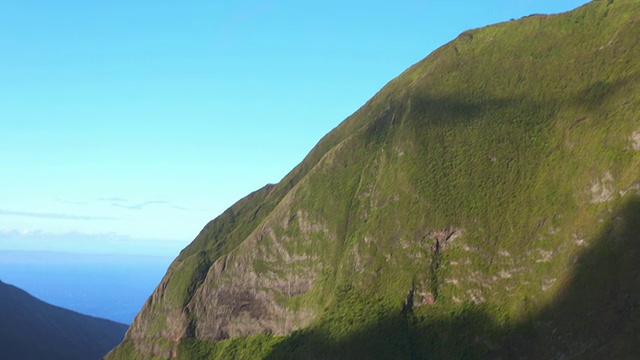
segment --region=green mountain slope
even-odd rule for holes
[[[428,358],[628,358],[639,352],[640,311],[640,115],[640,2],[628,0],[595,1],[572,12],[553,16],[535,16],[465,32],[393,80],[360,109],[320,141],[303,162],[277,185],[270,185],[246,197],[209,224],[179,256],[131,326],[124,341],[108,358]]]
[[[20,289],[0,281],[0,358],[5,359],[38,360],[42,359],[59,360],[76,360],[98,359],[105,355],[109,350],[123,339],[127,326],[122,324],[81,314],[46,303],[35,298]]]

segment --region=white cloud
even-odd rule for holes
[[[12,216],[25,217],[46,219],[55,220],[118,220],[118,217],[104,216],[78,215],[74,214],[58,213],[43,213],[39,212],[19,211],[3,209],[0,209],[0,216]]]
[[[27,251],[46,251],[66,253],[97,254],[117,254],[163,256],[170,256],[175,257],[188,243],[182,241],[155,239],[139,239],[112,233],[95,234],[78,232],[56,233],[34,230],[0,229],[0,250]]]

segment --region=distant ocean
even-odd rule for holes
[[[0,251],[0,280],[18,287],[46,302],[85,314],[108,319],[127,324],[131,323],[133,319],[164,275],[173,258],[157,256],[68,254],[48,252],[10,251]]]

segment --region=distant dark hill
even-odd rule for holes
[[[4,359],[46,359],[50,360],[61,359],[69,360],[74,359],[98,359],[110,349],[121,341],[127,329],[126,325],[84,315],[43,302],[20,289],[0,281],[0,356]]]

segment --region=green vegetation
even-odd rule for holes
[[[137,353],[142,359],[156,356],[184,358],[520,358],[629,358],[638,353],[640,235],[640,58],[640,2],[628,0],[595,1],[572,12],[550,16],[534,16],[465,32],[399,76],[321,141],[280,184],[268,186],[242,200],[214,221],[182,252],[128,334],[127,341],[108,357],[116,360]],[[168,348],[151,347],[169,339]]]

